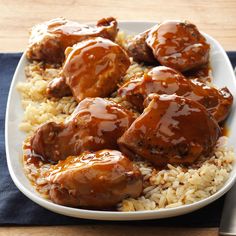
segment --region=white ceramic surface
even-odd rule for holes
[[[42,198],[33,188],[24,173],[22,165],[22,143],[25,137],[25,134],[19,131],[18,126],[23,116],[23,110],[21,106],[20,95],[16,89],[16,84],[20,81],[24,81],[25,79],[24,68],[27,63],[27,61],[24,54],[18,65],[13,78],[9,94],[7,107],[5,129],[5,137],[7,160],[9,170],[12,178],[17,187],[29,198],[38,204],[52,211],[65,215],[81,218],[104,220],[137,220],[146,219],[163,218],[180,215],[196,210],[214,201],[228,191],[235,181],[236,177],[236,164],[234,166],[229,179],[219,191],[213,195],[205,199],[195,203],[174,208],[151,211],[127,212],[101,211],[87,210],[60,206]],[[206,34],[204,34],[211,46],[210,60],[213,71],[214,83],[220,87],[227,86],[230,90],[236,100],[236,83],[232,67],[225,52],[218,42]],[[143,31],[154,25],[154,22],[119,22],[120,29],[125,32],[135,34]],[[236,149],[236,102],[234,100],[232,111],[227,121],[227,126],[230,127],[229,144]]]

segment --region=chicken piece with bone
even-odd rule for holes
[[[29,60],[37,60],[52,63],[62,63],[64,60],[64,52],[66,48],[84,40],[93,37],[103,37],[111,40],[115,40],[118,31],[117,26],[117,21],[112,17],[107,17],[109,18],[104,18],[98,21],[96,26],[84,25],[74,21],[70,21],[63,18],[57,18],[37,25],[33,27],[30,33],[29,45],[27,50],[26,55]]]
[[[47,92],[50,96],[59,97],[66,95],[66,92],[70,89],[78,103],[86,97],[105,97],[111,94],[116,88],[119,81],[125,74],[130,64],[129,58],[125,51],[118,45],[107,39],[99,38],[100,37],[86,40],[66,49],[66,59],[61,74],[62,78],[57,78],[49,83],[47,90]]]
[[[125,198],[130,197],[138,197],[142,191],[142,177],[140,172],[128,158],[120,152],[115,150],[105,150],[101,150],[94,153],[89,152],[85,152],[78,156],[71,156],[55,165],[50,168],[47,179],[50,185],[50,197],[52,201],[58,204],[67,206],[88,208],[95,209],[107,209],[113,207]]]
[[[170,67],[182,72],[197,68],[208,63],[209,57],[210,46],[207,42],[204,36],[200,33],[195,25],[187,21],[165,21],[160,24],[153,27],[150,31],[146,40],[147,45],[151,48],[155,57],[160,63],[161,65]]]
[[[132,158],[137,155],[151,162],[156,166],[164,166],[168,164],[190,164],[195,162],[201,156],[210,156],[217,141],[221,134],[221,130],[218,124],[212,115],[201,104],[186,98],[173,95],[163,95],[151,94],[145,101],[147,107],[140,116],[136,119],[125,133],[118,140],[121,152]]]
[[[43,161],[56,163],[59,160],[63,160],[67,157],[73,155],[78,155],[87,150],[94,151],[100,150],[105,148],[112,149],[118,149],[117,140],[128,128],[134,120],[134,114],[115,103],[106,99],[100,98],[87,98],[80,102],[72,115],[66,122],[58,124],[54,122],[49,122],[44,124],[38,128],[30,140],[30,145],[32,154],[40,157]]]
[[[130,56],[132,56],[134,60],[138,62],[142,62],[150,64],[156,64],[160,63],[161,65],[170,67],[182,72],[184,71],[188,71],[193,69],[197,69],[202,66],[207,64],[209,60],[209,55],[210,45],[206,41],[205,37],[200,33],[195,25],[189,22],[185,21],[164,21],[162,24],[158,24],[147,30],[137,35],[130,40],[127,48]]]
[[[233,102],[233,97],[229,90],[226,87],[219,90],[206,84],[196,80],[189,80],[184,77],[181,73],[173,69],[162,66],[152,68],[145,76],[135,78],[129,81],[120,88],[118,92],[121,96],[131,103],[137,109],[142,113],[143,107],[143,102],[148,95],[152,93],[162,94],[166,94],[170,95],[174,94],[185,97],[197,102],[201,103],[215,118],[219,122],[224,121],[228,115]]]

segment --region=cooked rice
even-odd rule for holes
[[[156,169],[148,162],[138,160],[134,161],[139,168],[142,174],[144,182],[144,187],[142,195],[138,199],[129,198],[122,201],[117,207],[117,211],[129,211],[152,210],[174,207],[192,203],[208,197],[218,191],[223,185],[228,178],[231,171],[235,155],[232,149],[227,146],[227,137],[221,137],[218,141],[213,154],[210,158],[204,159],[203,158],[193,165],[188,167],[168,165],[165,169],[160,170]],[[78,104],[73,97],[64,97],[60,99],[49,99],[45,96],[48,82],[59,75],[60,68],[55,67],[34,62],[29,64],[26,68],[26,81],[18,83],[17,88],[21,94],[22,100],[22,106],[24,110],[24,114],[22,122],[18,127],[29,136],[42,124],[48,121],[63,122],[73,111]],[[45,198],[49,198],[49,189],[50,187],[44,177],[51,165],[40,162],[37,166],[24,159],[24,168],[27,176],[39,193]],[[134,76],[140,76],[151,68],[133,62],[123,79],[122,83],[129,80]],[[127,42],[122,33],[119,33],[117,42],[126,48]],[[114,94],[112,99],[128,107],[129,105]]]
[[[17,88],[21,94],[22,98],[22,104],[24,111],[23,120],[19,126],[20,130],[30,134],[38,128],[38,126],[48,121],[63,122],[74,110],[77,104],[73,96],[68,97],[64,97],[60,99],[48,99],[46,96],[46,92],[47,84],[54,78],[59,76],[60,68],[49,67],[43,70],[41,63],[32,63],[27,66],[25,71],[26,77],[26,81],[18,83]]]
[[[128,211],[151,210],[174,207],[195,202],[208,197],[218,191],[223,185],[228,178],[229,174],[232,169],[232,163],[234,159],[234,154],[233,150],[227,147],[226,144],[227,138],[221,137],[212,157],[201,162],[201,160],[198,161],[199,167],[189,166],[191,167],[186,168],[179,166],[175,166],[168,164],[167,168],[162,170],[157,170],[147,162],[137,162],[145,182],[145,187],[142,196],[136,199],[131,198],[123,200],[118,209],[121,211]]]

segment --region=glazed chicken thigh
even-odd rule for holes
[[[115,89],[119,81],[126,72],[126,71],[130,65],[130,61],[128,56],[124,50],[118,45],[107,39],[99,38],[100,37],[86,40],[66,49],[66,59],[61,73],[62,77],[59,81],[56,78],[56,82],[52,81],[48,86],[47,93],[51,96],[61,97],[59,95],[65,95],[65,91],[71,90],[76,100],[79,102],[87,97],[105,97],[111,94]]]
[[[106,209],[114,206],[126,197],[138,197],[142,191],[142,177],[140,171],[135,167],[131,161],[120,152],[115,150],[101,150],[94,153],[86,152],[78,156],[71,156],[55,165],[51,167],[50,174],[47,178],[50,185],[50,196],[52,201],[58,204],[75,207],[80,207],[96,209]]]
[[[162,66],[158,66],[160,67],[155,67],[142,77],[139,77],[129,81],[120,88],[118,92],[119,94],[135,106],[135,108],[142,112],[143,108],[143,101],[149,94],[153,93],[162,94],[166,94],[170,95],[175,94],[179,96],[183,96],[192,100],[200,103],[205,106],[208,111],[213,115],[218,122],[223,122],[229,113],[232,105],[233,99],[232,95],[226,87],[218,90],[203,83],[196,80],[189,80],[184,77],[181,73],[173,69]]]
[[[152,50],[155,57],[160,63],[162,65],[170,67],[182,72],[196,68],[208,63],[210,46],[206,41],[203,35],[198,31],[197,27],[189,22],[185,21],[166,21],[152,28],[151,29],[146,40],[146,42]]]
[[[55,162],[59,160],[62,160],[71,155],[78,155],[86,150],[94,151],[106,148],[110,149],[114,149],[118,148],[117,144],[117,140],[131,124],[134,119],[132,113],[115,103],[106,99],[98,98],[87,98],[80,102],[71,117],[64,123],[58,124],[54,122],[49,122],[44,124],[40,127],[38,129],[33,136],[30,141],[31,150],[33,154],[40,155],[43,160],[49,162]]]
[[[143,113],[136,119],[130,127],[121,137],[118,141],[121,151],[130,157],[134,156],[136,154],[141,157],[148,160],[157,166],[163,166],[169,163],[172,164],[190,164],[197,160],[201,155],[206,156],[210,155],[221,133],[221,130],[216,121],[206,109],[201,104],[186,98],[173,95],[164,95],[150,94],[146,101],[147,106]]]
[[[93,37],[103,37],[114,41],[118,31],[117,26],[117,21],[112,17],[108,17],[98,21],[96,26],[91,26],[79,24],[78,22],[66,20],[65,18],[58,18],[39,24],[32,28],[30,35],[29,43],[26,55],[28,59],[33,60],[38,60],[51,63],[62,63],[64,59],[64,52],[67,47],[86,39]]]
[[[109,40],[101,38],[96,38],[94,39],[86,40],[73,46],[73,48],[67,48],[66,53],[66,59],[65,63],[63,67],[62,73],[66,80],[67,85],[71,88],[72,93],[78,102],[87,97],[97,97],[95,96],[103,97],[107,96],[113,92],[117,86],[118,82],[125,73],[128,68],[130,64],[129,58],[124,50],[118,45]]]

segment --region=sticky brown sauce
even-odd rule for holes
[[[221,128],[222,137],[223,136],[224,136],[228,137],[230,133],[230,131],[229,127],[225,124],[223,124]]]
[[[35,154],[32,152],[32,148],[29,143],[25,143],[23,146],[23,150],[24,154],[23,156],[23,160],[27,165],[32,164],[37,168],[39,168],[41,163],[42,163],[42,157],[39,155]]]
[[[202,66],[199,68],[185,72],[183,73],[186,78],[191,79],[197,79],[202,82],[212,82],[213,79],[211,74],[212,70],[211,65],[210,67],[210,63],[209,63],[206,65]]]

